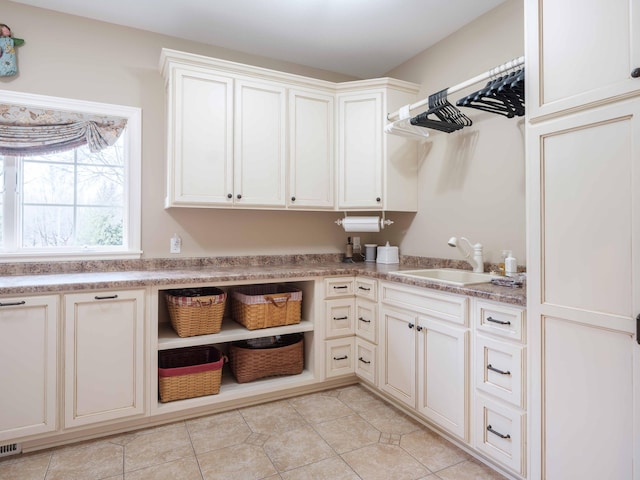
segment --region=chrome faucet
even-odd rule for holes
[[[452,247],[457,247],[462,253],[464,257],[472,267],[474,272],[484,272],[483,248],[481,244],[477,243],[472,245],[468,239],[464,237],[456,238],[458,237],[451,237],[448,242],[448,245]],[[465,242],[473,252],[473,258],[471,258],[471,252],[458,244],[458,240],[461,240]]]

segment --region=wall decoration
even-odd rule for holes
[[[14,38],[12,35],[11,29],[5,24],[0,24],[0,76],[12,76],[17,74],[17,63],[15,47],[24,44],[24,39]]]

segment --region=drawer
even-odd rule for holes
[[[325,278],[325,298],[330,298],[346,296],[350,296],[354,295],[354,285],[355,279],[352,277],[335,277],[331,278]]]
[[[325,342],[325,351],[326,355],[325,366],[325,376],[328,378],[355,373],[354,341],[354,337],[347,338],[330,340]]]
[[[355,282],[355,293],[357,297],[364,298],[368,299],[372,301],[377,301],[377,280],[363,277],[356,277]]]
[[[521,411],[477,395],[476,402],[476,417],[475,448],[489,457],[508,468],[521,475],[525,475],[526,447],[524,440],[526,428],[526,415]]]
[[[356,299],[355,330],[356,335],[374,344],[377,344],[378,330],[378,311],[377,304],[369,301],[360,299]]]
[[[525,346],[495,340],[481,335],[477,335],[475,349],[475,380],[477,389],[495,396],[512,404],[517,407],[524,408],[526,375],[524,371],[525,361]]]
[[[355,335],[355,298],[341,298],[343,299],[325,300],[325,321],[326,331],[325,329],[326,338],[330,338],[342,336]]]
[[[525,322],[526,313],[524,308],[510,306],[503,304],[489,302],[477,300],[475,309],[475,319],[478,330],[487,333],[520,342],[524,342]]]
[[[425,289],[384,282],[381,288],[381,301],[385,304],[416,312],[438,317],[456,324],[467,326],[468,308],[468,297],[451,294],[442,294],[430,292]]]
[[[376,359],[377,347],[369,342],[358,338],[356,338],[355,345],[355,359],[356,357],[355,371],[356,375],[374,385],[377,386],[376,365]]]

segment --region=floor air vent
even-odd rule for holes
[[[21,445],[17,443],[10,443],[12,444],[8,444],[0,445],[0,457],[4,457],[21,453],[22,449]]]

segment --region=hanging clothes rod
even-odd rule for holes
[[[468,80],[452,87],[448,88],[446,94],[448,95],[457,92],[475,84],[483,81],[525,64],[525,57],[521,56],[516,59],[512,60]],[[424,99],[408,106],[409,111],[428,105],[429,99],[428,97]],[[387,120],[392,121],[398,119],[402,109],[387,115]]]

